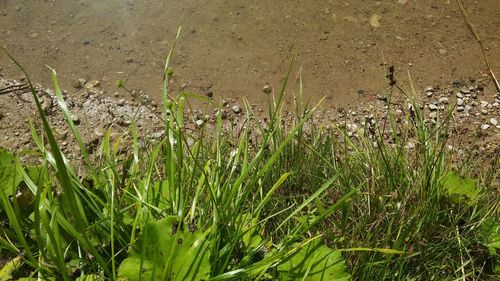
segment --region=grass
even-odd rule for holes
[[[0,252],[4,264],[0,271],[0,280],[27,278],[23,280],[216,280],[492,280],[499,271],[497,263],[498,239],[498,192],[490,186],[498,180],[498,155],[471,178],[470,161],[453,165],[454,152],[447,149],[451,111],[435,125],[426,123],[416,103],[399,121],[390,113],[383,124],[369,120],[356,137],[350,137],[342,126],[330,128],[311,121],[316,108],[302,104],[302,93],[299,89],[295,115],[291,126],[287,126],[282,113],[285,88],[290,72],[274,102],[269,102],[268,126],[262,126],[247,105],[246,127],[238,138],[234,132],[224,130],[222,117],[219,113],[213,128],[206,127],[195,133],[184,130],[186,96],[171,97],[167,85],[174,72],[169,65],[171,51],[166,61],[162,94],[165,136],[159,143],[140,148],[134,124],[130,126],[131,143],[120,137],[112,144],[108,130],[95,156],[89,155],[62,97],[54,70],[52,76],[57,101],[82,152],[84,173],[77,174],[73,165],[65,158],[41,109],[36,93],[32,90],[42,124],[42,134],[32,124],[32,134],[38,148],[41,165],[28,165],[21,163],[19,156],[0,149],[0,221],[2,225]],[[410,139],[416,144],[412,150],[406,147]],[[414,93],[401,90],[410,100]],[[188,138],[194,138],[194,144],[188,145]]]

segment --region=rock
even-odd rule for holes
[[[498,122],[495,118],[491,118],[490,121],[490,123],[494,126],[498,126]]]
[[[410,142],[407,143],[407,148],[410,149],[414,149],[415,148],[415,144],[414,143],[410,141]]]
[[[204,122],[202,119],[198,119],[200,120],[196,120],[195,123],[197,127],[199,127],[203,126]]]
[[[125,100],[124,99],[120,99],[116,102],[117,106],[121,106],[120,107],[125,105]]]
[[[434,88],[432,86],[428,86],[423,90],[426,92],[434,92]]]
[[[462,87],[461,90],[462,93],[465,94],[470,94],[470,92],[471,92],[469,88],[465,87]]]
[[[228,116],[226,111],[222,109],[218,110],[217,109],[215,117],[217,118],[219,113],[220,115],[221,113],[221,118],[223,119],[227,119]]]
[[[270,94],[272,91],[272,87],[268,85],[265,85],[263,88],[263,92],[266,94]]]
[[[462,99],[464,97],[462,93],[461,92],[457,92],[456,95],[456,97]]]
[[[484,100],[480,101],[481,108],[486,108],[487,107],[489,103],[486,101],[482,101]]]
[[[382,18],[381,16],[377,14],[373,14],[370,18],[369,22],[371,26],[375,28],[380,27],[380,21]]]
[[[482,115],[488,115],[488,111],[486,109],[482,109],[481,112]]]
[[[482,130],[486,130],[490,128],[490,125],[488,124],[483,124],[481,127]]]
[[[100,81],[96,80],[92,80],[88,81],[85,85],[85,88],[90,89],[95,88],[101,85]]]
[[[447,104],[449,103],[449,99],[446,97],[442,97],[439,99],[439,103],[443,104]]]
[[[426,96],[430,98],[431,97],[432,97],[434,93],[431,91],[427,91],[426,94]]]
[[[233,112],[236,114],[242,113],[241,112],[242,110],[241,109],[238,105],[236,105],[232,107]]]
[[[102,126],[97,126],[93,131],[93,132],[97,137],[102,138],[105,134],[106,131],[104,127]]]
[[[459,80],[454,80],[453,82],[452,80],[452,85],[455,87],[461,87],[463,85],[463,81]]]
[[[67,136],[67,131],[63,129],[59,128],[55,128],[57,129],[54,129],[55,137],[59,140],[65,140]]]
[[[72,114],[71,117],[71,119],[75,125],[81,124],[80,123],[80,117],[78,115],[74,114]]]
[[[498,102],[495,102],[491,105],[495,108],[498,108],[500,105]]]
[[[464,105],[464,101],[463,100],[459,98],[458,100],[457,98],[457,106],[463,106]]]
[[[437,51],[439,51],[439,54],[443,55],[443,56],[447,54],[447,51],[445,49],[441,48]]]
[[[195,141],[193,138],[189,137],[186,139],[186,143],[188,147],[192,147],[194,145]]]
[[[210,87],[205,93],[206,96],[210,98],[212,98],[214,93],[212,89]]]
[[[438,110],[438,106],[434,104],[429,104],[428,107],[431,111],[435,111]]]
[[[74,80],[72,83],[72,86],[76,89],[80,89],[84,86],[83,85],[80,81],[79,78],[78,80]]]
[[[50,98],[46,98],[42,100],[41,106],[42,110],[46,113],[48,113],[52,110],[53,104],[51,99]]]
[[[406,5],[408,1],[409,0],[398,0],[398,4],[402,5]]]
[[[464,107],[462,106],[457,106],[456,110],[458,111],[456,112],[463,112],[464,111]]]

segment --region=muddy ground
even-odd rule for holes
[[[294,73],[302,67],[305,96],[315,101],[326,95],[328,103],[336,105],[354,104],[365,101],[387,90],[385,76],[387,66],[394,65],[398,76],[406,81],[409,68],[417,88],[423,88],[428,85],[447,85],[454,80],[467,80],[487,72],[479,46],[466,24],[455,0],[400,0],[374,1],[352,0],[341,1],[327,0],[250,0],[155,0],[149,1],[96,0],[0,0],[0,43],[24,65],[35,80],[50,86],[46,64],[58,70],[63,87],[69,90],[74,81],[80,78],[101,80],[104,91],[112,95],[117,91],[114,80],[125,79],[129,87],[143,89],[154,99],[159,100],[164,59],[173,42],[178,25],[184,27],[174,57],[173,65],[176,75],[176,87],[199,93],[212,91],[215,96],[234,99],[248,98],[252,103],[268,102],[260,89],[266,84],[278,86],[295,54]],[[484,44],[494,72],[500,73],[500,0],[464,0],[465,7]],[[18,78],[22,75],[4,55],[0,55],[0,66],[7,77]]]

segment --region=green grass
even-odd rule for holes
[[[274,102],[269,103],[268,127],[262,126],[247,104],[246,128],[237,138],[234,132],[224,130],[220,113],[212,130],[203,129],[196,133],[184,130],[186,98],[183,94],[173,98],[166,86],[174,71],[169,66],[170,52],[165,67],[162,95],[166,137],[158,143],[141,148],[134,124],[130,126],[131,143],[120,138],[111,144],[109,132],[104,136],[96,156],[89,155],[62,97],[55,70],[52,74],[57,101],[82,152],[85,177],[77,173],[60,149],[33,90],[43,130],[41,135],[33,125],[32,132],[42,164],[30,166],[21,163],[20,156],[0,149],[0,256],[6,263],[0,270],[0,280],[18,279],[22,277],[65,280],[236,280],[493,280],[498,272],[498,191],[490,188],[498,179],[498,153],[491,164],[483,166],[474,178],[470,178],[470,162],[460,165],[452,164],[453,154],[447,148],[450,114],[435,125],[426,124],[416,105],[398,123],[391,114],[384,125],[367,123],[357,137],[351,139],[342,127],[329,128],[311,121],[316,108],[302,104],[302,94],[300,89],[292,126],[284,126],[282,111],[285,89],[290,73]],[[415,143],[415,149],[406,149],[410,137]],[[196,139],[193,145],[187,146],[187,138]],[[395,133],[387,137],[388,127]],[[404,93],[409,99],[415,93]]]

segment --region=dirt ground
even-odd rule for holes
[[[343,1],[325,0],[244,0],[153,0],[149,1],[97,0],[0,0],[0,43],[22,63],[35,80],[50,87],[49,74],[46,65],[53,67],[58,71],[62,85],[72,95],[72,83],[79,78],[101,80],[104,91],[109,94],[116,92],[115,79],[125,79],[129,87],[143,89],[154,98],[159,99],[164,59],[172,43],[179,25],[183,27],[173,65],[176,75],[176,87],[199,93],[213,91],[215,97],[238,99],[246,97],[253,103],[264,103],[268,97],[262,93],[263,86],[269,84],[277,88],[295,54],[294,75],[302,68],[305,95],[315,101],[326,95],[328,104],[340,105],[357,104],[384,92],[387,88],[386,67],[394,64],[397,78],[406,81],[408,68],[419,90],[428,85],[449,85],[452,81],[478,77],[487,72],[479,46],[466,24],[455,0],[402,0],[380,1],[347,0]],[[464,1],[465,7],[483,41],[494,72],[500,75],[500,0]],[[0,54],[0,71],[5,77],[18,78],[21,74],[5,55]],[[493,95],[495,90],[491,83],[485,91]]]

